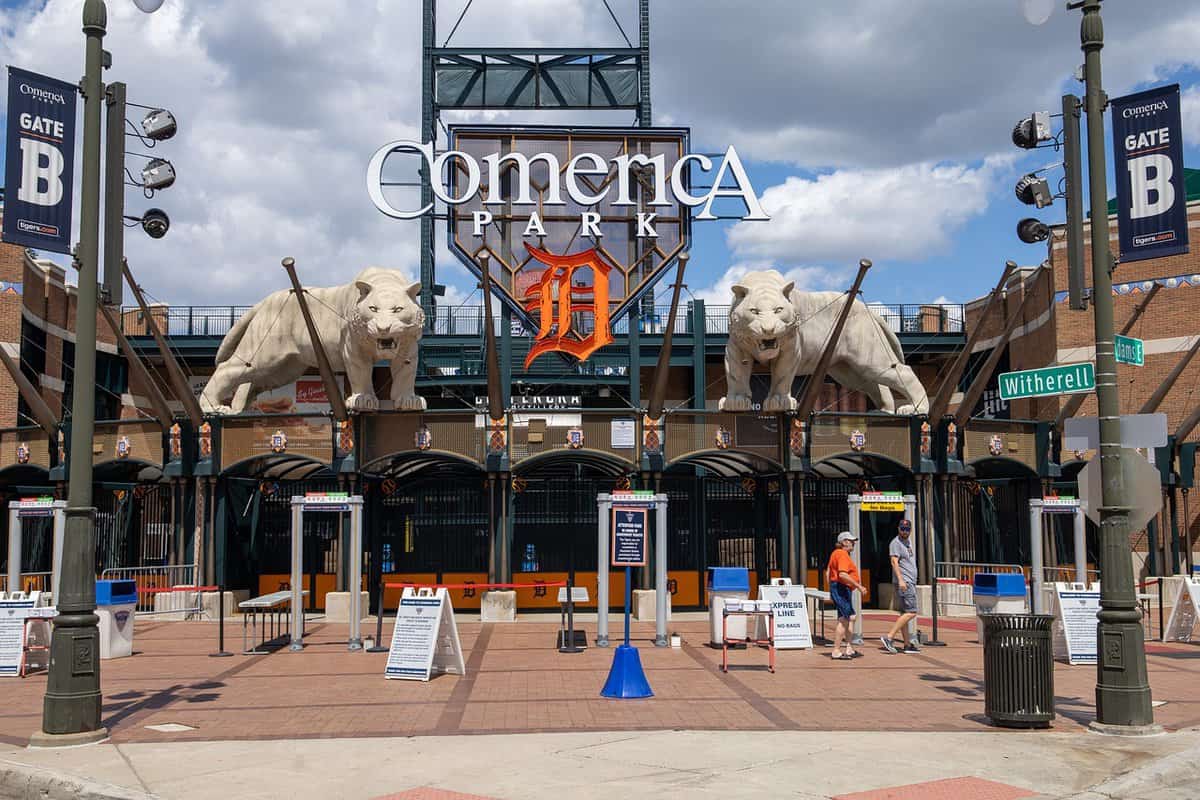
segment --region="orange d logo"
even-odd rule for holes
[[[583,362],[594,352],[613,341],[609,320],[609,266],[602,261],[594,248],[574,254],[556,255],[526,244],[526,248],[532,257],[546,266],[537,285],[532,288],[527,296],[525,309],[539,313],[539,330],[524,363],[527,369],[536,357],[547,352],[566,352]],[[591,312],[594,322],[592,331],[585,336],[572,328],[573,313]],[[590,269],[593,277],[591,286],[572,286],[576,270]]]

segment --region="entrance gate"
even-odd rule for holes
[[[849,516],[849,530],[857,541],[853,556],[855,566],[861,570],[861,514],[863,510],[864,499],[862,495],[852,494],[847,497]],[[916,500],[914,495],[904,494],[896,498],[902,507],[903,519],[908,520],[912,526],[914,546],[917,562],[921,563],[925,546],[917,532],[919,530],[915,517]],[[862,644],[862,599],[860,593],[854,592],[852,596],[855,618],[853,628],[852,643]],[[868,506],[872,502],[872,498],[867,498]],[[866,513],[873,513],[873,509],[866,509]]]
[[[50,591],[57,602],[65,522],[66,501],[44,499],[19,500],[9,502],[8,583],[8,591]],[[52,550],[47,555],[44,548],[49,531]],[[32,579],[42,579],[31,582],[27,588],[22,578],[23,574]],[[24,545],[27,532],[31,534],[28,549]],[[23,571],[23,560],[29,564],[29,569]],[[47,583],[44,578],[48,572],[51,580]],[[27,528],[26,521],[33,523]]]
[[[350,512],[349,557],[348,579],[350,631],[347,650],[362,650],[361,630],[362,522],[362,495],[328,494],[297,496],[291,497],[291,608],[292,618],[290,651],[303,650],[303,566],[304,518],[306,513],[337,513],[339,521],[342,513]]]
[[[1038,614],[1046,613],[1043,588],[1045,575],[1043,558],[1044,550],[1043,529],[1044,519],[1047,514],[1060,515],[1072,515],[1076,580],[1087,584],[1086,526],[1084,513],[1077,499],[1056,499],[1044,498],[1029,500],[1031,556],[1031,593],[1033,613]]]

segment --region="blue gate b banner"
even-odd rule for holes
[[[1114,142],[1115,180],[1117,191],[1117,210],[1121,261],[1126,262],[1179,254],[1188,252],[1187,203],[1184,175],[1183,150],[1179,84],[1149,90],[1112,100],[1111,107]]]
[[[3,241],[34,249],[64,253],[71,252],[72,189],[76,134],[77,86],[9,66],[3,232]]]

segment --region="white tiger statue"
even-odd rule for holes
[[[361,412],[378,410],[379,402],[372,385],[373,366],[379,360],[391,361],[391,398],[396,410],[424,410],[427,402],[414,391],[419,343],[426,318],[417,300],[422,285],[408,282],[400,271],[368,266],[350,283],[335,287],[306,289],[309,310],[334,372],[347,374],[352,392],[346,399],[347,410]],[[201,409],[207,413],[232,414],[243,412],[260,393],[288,384],[318,365],[313,346],[293,291],[289,289],[271,293],[243,315],[224,338],[217,354],[217,367],[200,396]]]
[[[727,391],[718,404],[723,411],[746,411],[752,408],[750,377],[754,361],[771,366],[771,383],[762,410],[769,413],[796,410],[798,400],[790,394],[795,376],[813,372],[844,303],[844,293],[799,291],[776,270],[748,272],[732,289],[734,298],[729,317],[729,335],[725,356]],[[902,414],[925,413],[928,409],[928,396],[912,369],[904,363],[902,348],[894,332],[860,300],[855,300],[828,368],[828,375],[845,387],[867,394],[881,411]],[[908,402],[897,407],[892,392],[900,393]]]

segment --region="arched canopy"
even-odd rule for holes
[[[1021,461],[1009,458],[992,456],[979,459],[967,464],[968,468],[974,472],[974,477],[978,479],[1008,478],[1021,479],[1035,479],[1039,477],[1037,472]]]
[[[700,466],[718,476],[726,478],[733,478],[751,474],[759,475],[784,472],[784,467],[773,460],[753,452],[732,449],[711,449],[694,451],[671,461],[667,466],[667,470],[687,466]]]
[[[164,476],[161,466],[155,463],[133,458],[105,461],[96,463],[93,468],[93,482],[157,483]]]
[[[222,471],[221,477],[245,477],[272,480],[302,480],[307,478],[321,476],[325,478],[333,474],[328,464],[306,456],[283,453],[256,456],[234,463]]]
[[[615,477],[625,475],[637,470],[637,465],[606,452],[587,448],[570,449],[563,448],[548,451],[523,459],[513,466],[512,473],[522,475],[537,472],[564,471],[574,465],[580,465],[594,472]]]
[[[482,467],[475,461],[450,452],[437,450],[407,451],[392,454],[375,459],[361,468],[362,472],[373,477],[388,478],[405,478],[417,476],[424,478],[444,476],[449,477],[460,477],[466,474],[477,475],[483,472]]]
[[[908,466],[885,456],[872,453],[846,452],[829,456],[811,464],[811,473],[817,477],[835,479],[867,477],[886,477],[909,478],[913,474]]]
[[[29,464],[14,464],[0,470],[0,491],[15,491],[25,487],[44,487],[48,492],[52,487],[52,482],[49,477],[49,472],[45,467]]]

